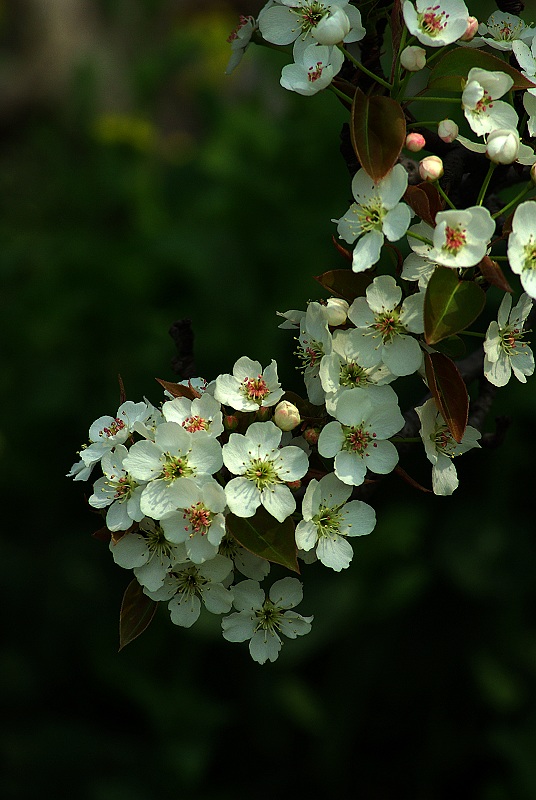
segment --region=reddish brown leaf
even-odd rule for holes
[[[454,362],[442,353],[425,353],[425,363],[428,385],[436,404],[456,442],[461,443],[467,423],[469,406],[469,400],[466,386]]]
[[[152,620],[156,611],[157,603],[146,595],[137,580],[133,579],[128,586],[123,597],[120,614],[120,650],[144,632]]]
[[[123,404],[126,400],[127,398],[122,377],[119,373],[118,375],[118,379],[120,391],[120,398],[119,405]]]
[[[508,282],[503,272],[498,263],[490,258],[489,256],[485,256],[479,264],[478,266],[483,276],[489,284],[496,286],[502,290],[510,293],[513,291]]]
[[[383,179],[395,165],[405,142],[406,132],[406,125],[404,113],[399,103],[388,97],[381,95],[367,96],[357,87],[352,106],[350,128],[352,144],[357,157],[362,167],[375,183]]]
[[[402,33],[404,25],[401,0],[395,0],[391,14],[391,34],[393,53],[395,57],[398,52]],[[393,82],[396,63],[396,59],[394,56],[391,72],[391,82]]]
[[[99,529],[92,534],[92,537],[96,539],[105,543],[109,543],[111,539],[111,533],[109,529],[105,526]]]
[[[190,385],[187,386],[171,382],[156,378],[157,382],[174,397],[185,397],[191,400],[198,398],[202,395]]]
[[[441,198],[436,188],[428,183],[425,182],[415,186],[411,185],[407,188],[404,199],[421,219],[433,227],[435,227],[435,217],[438,211],[442,210]]]
[[[346,248],[340,244],[334,235],[332,235],[332,241],[334,245],[337,250],[345,259],[351,263],[353,259],[352,253]]]
[[[340,269],[326,272],[321,275],[314,277],[322,286],[333,294],[347,300],[350,304],[356,297],[365,295],[366,289],[373,279],[371,275],[365,272],[357,273],[347,269]]]

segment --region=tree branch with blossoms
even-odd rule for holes
[[[496,434],[482,432],[496,392],[513,377],[524,384],[534,371],[534,357],[525,336],[536,290],[536,29],[518,16],[523,4],[503,2],[485,23],[471,16],[463,0],[388,0],[375,4],[334,0],[268,0],[258,17],[244,16],[229,39],[232,52],[227,72],[235,70],[251,43],[283,51],[290,59],[281,72],[280,89],[308,97],[327,90],[348,112],[339,147],[350,172],[353,201],[347,210],[333,208],[341,267],[315,277],[330,297],[282,313],[280,327],[289,330],[297,342],[295,356],[305,384],[303,397],[282,388],[275,360],[264,366],[249,355],[240,355],[231,372],[208,379],[196,377],[191,322],[181,319],[170,331],[179,351],[173,365],[183,380],[161,383],[165,398],[156,405],[124,399],[114,415],[97,418],[68,476],[83,482],[100,469],[88,503],[104,516],[99,538],[106,538],[116,564],[134,572],[121,608],[121,648],[146,629],[158,603],[166,603],[173,624],[190,628],[204,612],[221,615],[223,637],[230,642],[249,642],[250,656],[260,664],[277,659],[284,640],[308,634],[313,620],[293,610],[303,600],[301,580],[290,575],[263,589],[273,563],[299,576],[313,560],[336,572],[349,568],[359,537],[373,532],[377,514],[368,501],[395,471],[412,487],[450,497],[459,485],[454,459],[481,446],[500,446],[508,421],[498,420]],[[431,466],[430,487],[420,485],[404,468],[406,453],[420,450]],[[416,375],[421,389],[403,415],[396,390],[401,377]],[[486,323],[496,292],[503,293],[496,320]],[[477,380],[479,388],[470,399],[467,386]]]

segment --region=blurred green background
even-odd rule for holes
[[[170,323],[185,316],[193,320],[198,373],[212,379],[245,354],[264,363],[276,357],[285,388],[301,389],[292,365],[293,335],[278,329],[275,314],[324,295],[311,276],[343,265],[332,245],[330,218],[342,215],[350,199],[349,179],[337,145],[345,111],[329,93],[306,99],[279,88],[280,54],[253,47],[233,77],[223,75],[230,50],[226,40],[240,13],[256,13],[261,4],[144,0],[24,0],[0,3],[0,213],[3,349],[0,445],[4,505],[3,540],[4,633],[0,659],[2,712],[0,793],[8,800],[64,795],[81,800],[165,800],[191,794],[205,800],[305,793],[367,800],[469,798],[476,800],[533,800],[536,794],[536,616],[533,446],[535,386],[511,386],[499,393],[492,414],[513,417],[506,441],[499,450],[473,452],[457,462],[461,486],[452,499],[418,494],[392,477],[373,499],[380,520],[374,534],[357,542],[352,567],[340,576],[316,564],[304,570],[305,597],[299,611],[316,616],[312,634],[285,646],[276,664],[260,666],[250,660],[246,647],[222,641],[219,618],[207,614],[190,632],[172,626],[164,606],[145,635],[118,654],[118,611],[130,574],[114,565],[106,547],[90,536],[98,525],[83,500],[90,486],[64,478],[94,418],[117,409],[119,372],[130,399],[162,399],[155,377],[173,380]],[[422,459],[403,465],[429,483],[429,468]]]

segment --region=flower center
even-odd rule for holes
[[[124,422],[120,418],[116,417],[110,425],[109,427],[106,427],[99,431],[99,436],[104,436],[109,438],[115,436],[118,432],[122,430],[126,427]]]
[[[405,327],[399,322],[399,313],[397,309],[393,309],[375,315],[375,321],[372,327],[379,333],[384,343],[388,343],[392,341],[395,336],[405,332]]]
[[[465,246],[467,238],[466,235],[466,230],[459,225],[454,228],[447,225],[445,231],[445,242],[442,247],[442,249],[453,255],[457,255],[461,249]]]
[[[209,581],[201,575],[196,567],[192,565],[186,569],[176,573],[178,584],[177,592],[191,596],[202,593],[204,587]]]
[[[386,213],[380,197],[370,199],[367,205],[358,205],[355,211],[358,217],[362,232],[367,232],[373,230],[382,230],[382,221]]]
[[[342,426],[344,437],[342,449],[348,451],[352,452],[361,457],[368,455],[367,450],[371,442],[374,447],[378,446],[374,440],[376,437],[376,433],[370,433],[366,428],[363,422],[360,426]]]
[[[115,476],[111,475],[109,480],[106,481],[107,485],[115,491],[114,498],[121,502],[130,499],[134,491],[138,486],[138,483],[128,474],[126,474],[115,480]]]
[[[249,399],[261,405],[264,398],[270,393],[266,383],[261,375],[258,375],[257,378],[245,378],[241,386],[242,393]]]
[[[192,532],[189,537],[196,535],[194,534],[206,535],[212,522],[213,514],[200,500],[198,503],[185,510],[184,519],[188,519]]]
[[[187,418],[182,422],[182,426],[189,432],[194,432],[202,430],[208,430],[210,425],[209,421],[199,416],[192,416]]]
[[[339,384],[343,386],[347,386],[353,388],[367,385],[371,382],[365,369],[355,362],[347,364],[342,364],[340,369]]]
[[[493,107],[493,102],[490,94],[484,89],[484,93],[482,97],[476,104],[472,112],[479,114],[484,113]]]
[[[249,466],[243,476],[254,483],[259,491],[263,491],[267,486],[282,482],[281,481],[271,461],[258,458],[251,458]]]
[[[308,72],[308,82],[314,82],[321,77],[323,71],[323,67],[322,62],[318,61],[316,67],[310,66]]]
[[[164,453],[165,458],[162,469],[162,477],[166,482],[171,482],[179,478],[189,476],[194,474],[194,470],[189,466],[187,457],[173,456],[168,452]]]
[[[312,522],[316,525],[318,536],[321,537],[332,537],[336,534],[339,534],[340,526],[343,516],[340,512],[341,506],[328,507],[320,506],[317,514],[313,517]]]
[[[417,14],[419,24],[422,32],[431,37],[438,36],[446,26],[449,15],[442,11],[437,13],[441,6],[438,5],[428,7],[422,12]]]
[[[166,539],[164,532],[160,526],[154,523],[149,527],[144,530],[148,548],[154,556],[156,554],[161,558],[170,558],[174,546]]]
[[[454,458],[456,454],[455,451],[457,444],[454,440],[447,426],[445,425],[440,425],[430,437],[436,448],[439,451],[450,458]]]
[[[235,29],[231,33],[227,39],[227,42],[231,43],[233,41],[238,37],[239,32],[243,27],[249,23],[253,23],[255,19],[251,16],[247,16],[241,15],[240,14],[239,23]]]
[[[313,28],[317,26],[321,19],[329,13],[328,9],[320,2],[309,2],[296,9],[291,9],[293,13],[299,17],[301,29],[304,36],[308,34],[311,30]]]
[[[524,247],[524,257],[523,270],[532,270],[536,269],[536,244],[534,236],[531,233],[529,241]]]
[[[309,340],[302,338],[297,350],[295,352],[301,362],[300,366],[297,368],[303,371],[308,368],[318,366],[324,354],[323,344],[315,340]]]
[[[255,614],[257,621],[256,630],[263,629],[273,633],[280,629],[280,621],[283,614],[281,609],[273,604],[268,598],[264,603],[261,609],[256,610]]]
[[[522,341],[525,333],[528,332],[511,326],[507,326],[499,331],[501,342],[501,349],[510,357],[514,356],[522,351],[529,343]]]

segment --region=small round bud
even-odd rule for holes
[[[319,429],[315,427],[309,427],[304,431],[303,436],[307,443],[311,446],[317,445],[320,433]]]
[[[459,132],[459,128],[457,124],[453,121],[447,118],[438,123],[438,132],[439,138],[446,143],[450,143],[455,140]]]
[[[271,407],[261,406],[256,413],[255,417],[256,421],[264,422],[270,420],[272,416],[272,412]]]
[[[286,485],[292,490],[296,490],[300,488],[301,488],[302,482],[299,478],[298,480],[296,480],[291,482],[287,482]]]
[[[238,418],[234,415],[225,415],[223,418],[223,422],[225,430],[229,431],[233,431],[237,429],[239,423]]]
[[[460,37],[460,41],[469,41],[473,39],[478,31],[479,24],[477,19],[473,16],[469,16],[467,20],[467,25],[465,33]]]
[[[407,135],[405,143],[405,147],[412,152],[418,152],[424,148],[426,143],[425,138],[419,133],[414,132]]]
[[[420,176],[424,181],[431,182],[435,181],[442,177],[444,172],[442,159],[436,156],[427,156],[419,162],[419,172]]]
[[[325,308],[327,313],[328,323],[330,326],[334,327],[342,325],[346,322],[349,305],[347,301],[342,298],[332,297],[327,299]]]
[[[316,26],[311,29],[311,35],[322,45],[332,46],[341,43],[351,30],[351,24],[348,17],[342,8],[335,8],[332,13],[323,17]]]
[[[301,419],[299,411],[295,405],[288,401],[280,401],[276,407],[274,412],[273,421],[282,431],[290,431],[297,427],[300,423]]]
[[[418,71],[424,68],[426,64],[426,52],[424,48],[417,46],[407,46],[402,52],[400,58],[400,63],[407,71],[414,72]]]
[[[490,160],[496,164],[511,164],[516,160],[519,152],[520,139],[516,130],[507,130],[497,129],[492,131],[488,134],[486,152]]]

